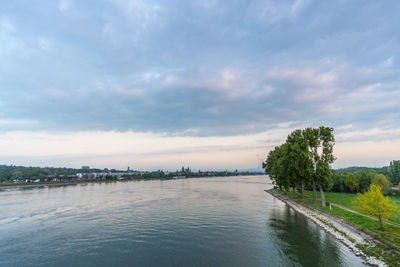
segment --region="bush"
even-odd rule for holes
[[[345,179],[345,184],[346,186],[349,190],[351,192],[357,191],[359,186],[359,181],[355,174],[351,173],[347,175]]]
[[[396,196],[400,196],[400,191],[396,189],[389,189],[386,193],[385,191],[385,195]]]
[[[366,192],[368,189],[376,173],[365,169],[358,173],[357,176],[359,179],[359,191],[364,192]]]
[[[372,184],[379,186],[382,188],[383,192],[387,193],[391,188],[390,182],[389,181],[386,177],[385,175],[381,174],[376,174],[373,180],[372,179]]]
[[[344,182],[345,178],[345,174],[343,171],[339,170],[332,170],[332,181],[333,185],[331,189],[331,191],[338,192],[345,192],[345,186]],[[312,190],[312,187],[306,189],[311,190]]]

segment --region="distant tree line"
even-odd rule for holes
[[[391,161],[389,166],[382,167],[380,168],[360,167],[356,167],[356,166],[344,168],[335,171],[337,171],[346,174],[351,173],[355,174],[357,178],[361,179],[360,180],[364,179],[365,181],[365,177],[361,177],[368,173],[373,176],[377,174],[382,174],[386,176],[393,185],[398,185],[400,181],[400,160],[395,160]]]
[[[30,167],[11,165],[0,165],[0,180],[3,181],[11,180],[19,178],[26,179],[38,179],[43,180],[50,176],[58,178],[64,178],[70,175],[75,175],[78,173],[94,173],[109,172],[113,173],[120,172],[115,169],[108,170],[107,168],[103,169],[95,169],[97,168],[89,169],[62,168],[50,167]]]
[[[263,172],[257,172],[243,171],[239,172],[237,171],[233,172],[225,171],[206,171],[190,172],[180,173],[174,172],[166,173],[160,170],[156,172],[151,172],[139,174],[125,174],[121,177],[128,179],[134,180],[135,179],[158,179],[163,178],[167,179],[176,178],[185,178],[208,177],[217,177],[234,176],[238,176],[259,175]]]
[[[318,187],[321,193],[321,202],[322,206],[326,206],[324,191],[329,190],[332,186],[332,173],[329,165],[335,160],[333,155],[334,137],[333,132],[333,128],[321,126],[318,128],[307,128],[303,130],[298,129],[289,134],[284,144],[276,147],[270,151],[266,160],[263,164],[265,171],[279,188],[288,190],[292,188],[294,192],[300,187],[302,198],[304,198],[304,192],[305,188],[312,188],[313,192],[313,201],[317,202],[316,192]]]
[[[55,176],[62,177],[75,174],[78,172],[85,172],[84,170],[78,169],[67,168],[37,167],[29,167],[10,165],[0,165],[0,180],[10,180],[18,178],[31,179],[43,179],[47,178],[47,176],[51,175]]]
[[[151,179],[172,178],[178,174],[174,172],[170,173],[166,173],[161,170],[150,172],[141,172],[129,173],[128,171],[124,171],[113,169],[93,169],[95,168],[87,169],[64,168],[44,167],[28,167],[12,165],[0,165],[0,181],[4,182],[16,179],[29,179],[34,180],[38,179],[42,181],[49,177],[62,179],[66,179],[70,176],[74,176],[78,173],[82,173],[84,178],[89,179],[90,174],[95,173],[106,173],[103,177],[99,177],[100,179],[109,180],[113,180],[117,179],[114,173],[125,173],[122,177],[129,180],[144,179]],[[245,171],[238,172],[238,171],[233,172],[225,171],[199,171],[197,172],[190,172],[184,173],[184,177],[197,177],[220,176],[226,176],[249,175],[261,174],[261,173]]]
[[[332,181],[333,185],[330,191],[339,192],[351,192],[353,193],[358,192],[363,193],[367,191],[372,184],[380,186],[384,194],[400,194],[398,190],[391,190],[392,186],[397,180],[388,174],[392,169],[391,165],[390,167],[381,169],[361,168],[355,172],[350,172],[346,169],[332,170]],[[386,178],[389,177],[390,179]]]

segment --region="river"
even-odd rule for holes
[[[302,215],[295,212],[282,202],[263,191],[271,187],[265,176],[198,178],[177,180],[79,184],[72,186],[2,189],[0,193],[0,266],[186,266],[363,266],[362,261],[353,254],[349,250]]]

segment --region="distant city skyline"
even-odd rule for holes
[[[97,168],[125,168],[133,162],[138,169],[151,170],[158,168],[173,170],[178,166],[189,165],[194,169],[259,169],[269,150],[284,141],[287,135],[296,128],[327,126],[334,127],[336,139],[334,167],[359,166],[384,166],[394,159],[400,159],[400,37],[398,33],[400,2],[394,0],[382,2],[373,1],[329,2],[312,0],[250,1],[241,0],[232,2],[213,0],[196,1],[120,0],[83,1],[73,0],[45,0],[40,2],[20,1],[3,2],[0,9],[0,163],[30,166],[61,166],[78,168],[85,165]]]

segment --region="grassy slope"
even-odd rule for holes
[[[299,194],[294,195],[291,191],[287,194],[306,203],[345,220],[359,229],[371,234],[381,240],[388,243],[392,246],[400,250],[400,227],[395,226],[384,223],[384,230],[380,230],[378,221],[373,219],[368,218],[361,215],[355,214],[340,208],[336,207],[332,207],[332,211],[330,211],[329,207],[321,207],[320,200],[320,196],[321,195],[317,194],[318,200],[317,204],[312,202],[312,192],[309,191],[305,193],[305,199],[301,199]],[[326,200],[332,203],[335,203],[351,209],[352,209],[352,200],[358,195],[354,194],[344,193],[339,193],[327,192],[326,195]],[[398,217],[391,218],[392,221],[400,223],[400,216],[396,216]],[[396,199],[391,198],[392,201],[395,200],[400,209],[400,199],[396,198]]]
[[[379,240],[382,241],[382,244],[376,243],[375,247],[365,246],[361,245],[359,248],[363,250],[367,254],[382,260],[390,266],[400,266],[400,226],[398,227],[384,222],[384,230],[380,229],[378,221],[337,207],[332,207],[331,211],[329,207],[322,207],[320,203],[320,194],[317,195],[318,199],[317,203],[312,202],[313,197],[312,192],[308,191],[305,194],[305,199],[301,199],[300,194],[295,194],[291,192],[286,192],[284,193],[302,202],[304,202],[325,212],[340,218],[351,224],[355,227],[365,232]],[[335,203],[347,208],[352,209],[352,200],[356,198],[357,194],[327,192],[326,195],[326,200],[332,203]],[[390,199],[395,202],[400,209],[400,198],[396,197],[391,197]],[[396,216],[398,217],[390,218],[392,222],[400,222],[400,216]]]
[[[328,192],[326,194],[326,200],[330,202],[335,203],[353,210],[353,206],[352,204],[353,200],[357,198],[357,194],[346,193]],[[390,200],[396,203],[397,206],[400,210],[400,197],[396,197],[393,196],[389,197]],[[393,217],[389,218],[390,221],[400,224],[400,215]],[[312,199],[312,191],[305,191],[305,196]],[[320,197],[320,193],[318,191],[317,195],[319,199]]]

